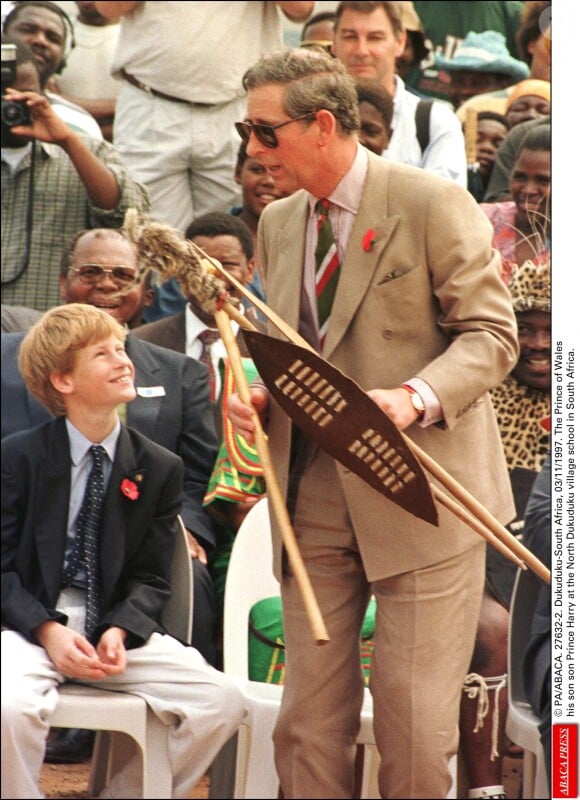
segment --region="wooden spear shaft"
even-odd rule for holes
[[[289,563],[301,594],[314,638],[317,644],[324,644],[330,640],[299,549],[284,500],[271,459],[266,437],[258,415],[255,411],[253,418],[255,425],[255,442],[267,485],[268,498],[279,525],[281,537],[287,552]],[[225,345],[237,390],[242,401],[251,407],[250,389],[247,382],[238,345],[230,324],[229,314],[222,310],[217,310],[214,315],[220,335]],[[233,307],[228,304],[228,312]]]

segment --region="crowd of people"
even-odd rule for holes
[[[305,566],[330,635],[327,645],[316,645],[276,515],[272,510],[273,568],[281,587],[285,643],[284,693],[274,736],[276,765],[284,798],[354,796],[356,736],[364,687],[359,634],[372,597],[376,610],[370,689],[373,695],[381,797],[445,798],[451,785],[449,758],[460,752],[470,798],[505,798],[501,761],[511,744],[505,735],[508,621],[515,565],[443,505],[436,529],[341,466],[274,401],[247,348],[239,322],[230,322],[250,388],[251,406],[236,392],[225,341],[187,274],[168,275],[151,267],[128,220],[164,225],[223,266],[241,313],[260,332],[284,339],[276,325],[233,284],[241,284],[297,332],[313,351],[353,379],[391,420],[411,449],[422,448],[515,535],[522,537],[531,488],[549,458],[551,238],[551,50],[549,1],[476,3],[343,1],[318,14],[314,0],[210,3],[79,0],[73,3],[18,0],[2,4],[2,798],[42,797],[38,782],[43,762],[76,762],[90,757],[95,735],[86,730],[50,730],[50,715],[63,679],[141,694],[166,725],[174,772],[173,797],[187,797],[246,714],[243,691],[222,672],[223,594],[231,545],[246,514],[268,489],[256,447],[256,413],[262,423]],[[170,638],[159,623],[179,514],[186,529],[195,576],[191,645]],[[139,796],[131,763],[107,787],[111,797]],[[300,28],[300,44],[289,48],[283,38],[286,23]],[[546,702],[534,697],[548,747]]]

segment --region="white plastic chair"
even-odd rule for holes
[[[248,700],[249,712],[240,729],[236,744],[232,741],[226,745],[214,763],[211,773],[209,797],[215,800],[219,798],[250,798],[257,800],[278,798],[279,784],[274,761],[273,731],[278,714],[283,689],[281,685],[248,681],[248,619],[253,605],[260,600],[280,594],[280,587],[272,571],[272,548],[267,498],[262,498],[251,510],[240,527],[235,538],[227,571],[224,601],[223,650],[224,672],[238,678]],[[369,690],[365,688],[360,728],[356,743],[364,746],[364,759],[361,783],[361,798],[380,798],[377,776],[379,760],[374,738],[372,697]],[[448,797],[456,797],[456,779]]]
[[[134,744],[126,738],[131,738],[140,751],[143,767],[142,798],[172,798],[172,772],[167,750],[167,729],[150,710],[143,699],[131,694],[109,691],[66,682],[60,689],[56,710],[49,720],[52,728],[80,728],[98,731],[93,755],[89,780],[89,793],[95,797],[106,786],[111,777],[133,752]],[[162,622],[170,634],[190,644],[193,613],[193,574],[184,525],[179,517],[179,528],[170,576],[172,594],[163,611]]]
[[[508,635],[508,709],[506,723],[506,733],[512,742],[524,749],[522,797],[529,800],[550,797],[543,750],[538,727],[540,721],[527,700],[523,680],[523,660],[538,596],[541,588],[541,581],[532,571],[519,569],[516,575],[511,601]]]

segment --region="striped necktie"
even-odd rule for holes
[[[328,328],[329,319],[340,274],[340,265],[337,246],[328,214],[330,203],[327,199],[320,199],[316,205],[318,238],[315,253],[315,265],[316,271],[315,275],[320,345],[322,349]]]

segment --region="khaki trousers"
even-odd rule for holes
[[[374,593],[377,604],[375,647],[371,668],[375,736],[381,759],[379,782],[382,798],[445,798],[452,784],[447,762],[457,750],[459,709],[462,687],[472,654],[483,587],[485,552],[484,544],[429,567],[368,584],[332,458],[320,451],[307,469],[298,489],[293,526],[331,641],[323,645],[315,644],[293,576],[284,576],[282,587],[286,649],[286,678],[280,715],[274,734],[276,764],[285,798],[349,798],[353,796],[355,748],[363,691],[359,646],[360,631],[369,596]],[[376,535],[384,537],[385,548],[389,547],[389,519],[376,520]]]

